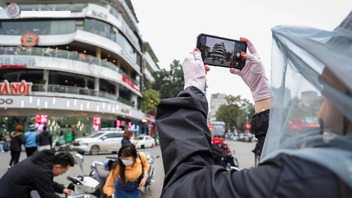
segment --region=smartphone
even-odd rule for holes
[[[217,36],[201,33],[203,34],[198,35],[197,40],[197,45],[196,43],[197,48],[201,51],[201,54],[204,64],[223,67],[241,69],[245,66],[245,60],[240,54],[247,51],[247,43],[237,40]]]

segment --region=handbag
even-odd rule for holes
[[[140,183],[144,176],[144,168],[143,163],[139,154],[138,155],[138,156],[141,162],[142,166],[142,173],[138,179],[138,185]],[[149,186],[151,184],[151,180],[149,176],[148,176],[146,181],[144,187]]]

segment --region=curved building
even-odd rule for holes
[[[74,131],[77,137],[89,133],[102,127],[114,127],[135,130],[137,134],[146,133],[153,127],[154,117],[141,112],[143,82],[153,80],[148,69],[158,69],[156,55],[143,51],[143,42],[137,26],[138,21],[130,0],[92,0],[88,1],[78,0],[13,0],[0,3],[0,4],[0,38],[0,132],[12,130],[16,124],[24,124],[26,129],[28,124],[34,123],[41,127],[44,123],[52,133]]]

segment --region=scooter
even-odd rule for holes
[[[104,162],[97,161],[93,161],[91,165],[91,171],[89,175],[92,177],[100,183],[100,189],[99,187],[100,196],[97,192],[97,196],[100,198],[106,198],[106,196],[103,192],[103,187],[105,184],[107,178],[114,162],[117,160],[117,156],[115,157],[107,156],[108,159],[103,163]],[[150,179],[150,182],[139,191],[144,194],[147,190],[149,193],[149,195],[153,195],[150,187],[152,183],[155,183],[155,179],[154,181],[153,178],[155,174],[154,164],[154,160],[160,156],[153,157],[151,153],[147,152],[143,152],[146,154],[147,160],[150,166],[148,172],[148,179]]]
[[[57,151],[69,151],[71,150],[70,145],[71,144],[58,140],[60,139],[55,139],[52,144],[52,148],[54,148],[56,152]]]
[[[73,190],[75,192],[74,193],[66,197],[69,198],[98,198],[97,194],[99,191],[100,184],[97,180],[88,175],[84,174],[82,163],[83,165],[83,157],[82,155],[77,153],[74,157],[75,160],[75,164],[79,165],[83,175],[81,175],[74,177],[67,176],[67,179],[71,182],[68,187],[68,188]]]

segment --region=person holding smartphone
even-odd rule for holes
[[[211,148],[211,135],[207,125],[208,104],[205,92],[206,73],[210,71],[209,66],[204,65],[200,52],[197,48],[187,55],[182,65],[185,82],[184,89],[176,97],[161,100],[157,108],[156,125],[159,133],[165,176],[163,189],[161,197],[316,197],[352,197],[352,179],[351,175],[352,153],[352,93],[352,79],[347,77],[352,74],[352,11],[341,24],[333,31],[329,32],[312,28],[277,26],[272,29],[274,42],[272,74],[276,76],[270,81],[275,90],[271,91],[264,67],[253,44],[246,38],[239,39],[248,44],[249,54],[242,52],[241,56],[246,60],[246,64],[242,70],[230,69],[231,73],[239,75],[250,89],[255,103],[255,114],[252,119],[252,126],[262,149],[261,161],[258,167],[238,171],[232,170],[228,171],[214,162],[214,154]],[[302,129],[298,131],[293,131],[288,124],[294,117],[311,115],[316,112],[316,120],[319,120],[319,128],[312,125],[301,125]],[[289,97],[288,92],[293,95],[297,93],[302,98]],[[317,100],[307,100],[308,96]],[[292,100],[286,102],[287,97]],[[301,146],[304,141],[305,147]]]

